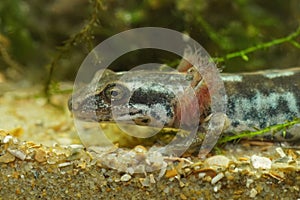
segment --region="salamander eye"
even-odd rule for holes
[[[115,102],[122,102],[122,100],[126,100],[129,94],[129,91],[127,87],[119,83],[111,83],[107,85],[104,91],[105,97],[109,100]]]

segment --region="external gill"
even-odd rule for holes
[[[220,73],[225,86],[227,98],[226,120],[224,126],[223,134],[236,134],[247,131],[254,131],[266,128],[272,126],[285,123],[300,117],[300,67],[290,69],[261,71],[252,73],[244,73],[232,74]],[[209,118],[211,110],[211,99],[217,91],[209,91],[206,83],[201,80],[201,76],[192,64],[186,60],[192,61],[195,64],[202,67],[206,65],[203,61],[201,54],[202,53],[187,47],[184,56],[187,60],[182,59],[178,67],[179,71],[193,74],[193,81],[191,85],[194,87],[198,96],[202,116]],[[284,141],[296,141],[300,140],[300,124],[296,124],[279,131],[270,130],[261,135],[257,135],[256,138],[267,140]],[[201,122],[200,131],[206,132],[205,121],[205,117]],[[210,79],[205,81],[211,81],[207,84],[215,84]]]

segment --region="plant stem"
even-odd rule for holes
[[[284,129],[290,126],[292,126],[296,124],[300,124],[300,118],[298,118],[291,121],[287,122],[283,124],[278,124],[268,127],[265,128],[257,131],[250,132],[250,131],[239,133],[235,134],[237,135],[229,136],[225,136],[218,141],[219,145],[220,144],[226,143],[231,141],[240,139],[245,138],[251,138],[258,135],[261,135],[268,132],[272,132],[274,133]]]
[[[213,59],[214,61],[219,63],[237,57],[241,57],[245,60],[247,61],[248,59],[247,54],[254,52],[258,50],[267,48],[273,46],[278,45],[283,43],[288,42],[292,43],[295,47],[300,48],[300,44],[294,40],[300,35],[300,27],[298,27],[296,31],[285,37],[279,38],[265,43],[259,44],[255,46],[250,47],[240,51],[231,53],[228,54],[223,57],[217,57]]]

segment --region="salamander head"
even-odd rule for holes
[[[167,126],[172,127],[176,116],[176,96],[168,87],[176,85],[170,79],[174,74],[166,75],[168,80],[169,85],[162,84],[158,81],[156,79],[163,76],[155,72],[140,71],[132,72],[127,76],[123,73],[116,73],[109,70],[105,70],[97,73],[90,84],[76,92],[69,101],[69,108],[77,119],[88,121],[102,122],[103,121],[115,121],[127,123],[134,123],[138,125],[156,126]],[[100,79],[99,77],[99,73],[103,73]]]
[[[92,81],[86,86],[73,93],[72,97],[69,99],[68,104],[69,110],[74,114],[76,118],[86,121],[109,121],[110,117],[111,110],[109,105],[106,101],[104,94],[105,94],[104,89],[106,85],[110,82],[108,76],[112,81],[116,80],[115,73],[109,70],[105,71],[105,72],[101,71],[97,72],[94,77]],[[102,78],[103,82],[98,82],[98,78],[102,73]]]

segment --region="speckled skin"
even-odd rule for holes
[[[178,96],[184,94],[183,88],[187,86],[187,81],[194,79],[189,74],[176,72],[152,71],[137,71],[124,78],[125,72],[115,73],[111,71],[107,71],[103,75],[100,81],[96,74],[92,83],[77,93],[73,96],[72,105],[70,100],[70,109],[78,119],[89,121],[113,121],[111,105],[111,99],[107,98],[106,90],[111,83],[118,83],[120,88],[125,95],[131,95],[129,103],[124,106],[121,101],[115,101],[114,106],[119,115],[117,120],[125,123],[134,122],[139,125],[157,126],[176,127],[180,117],[178,117]],[[300,68],[293,68],[295,69],[266,71],[251,73],[229,74],[222,74],[222,76],[227,94],[228,101],[226,114],[231,124],[224,129],[224,133],[234,133],[244,131],[253,131],[300,117]],[[300,139],[300,125],[298,124],[286,130],[285,135],[282,132],[265,134],[258,139],[281,141],[296,141]],[[201,124],[203,117],[207,117],[209,113],[209,94],[201,94],[199,102],[201,112],[206,112],[199,121]],[[179,92],[175,96],[168,88]],[[134,94],[127,91],[126,87],[130,87]],[[192,113],[194,106],[188,106]],[[205,91],[205,83],[200,91]],[[161,80],[166,84],[158,84]]]
[[[226,114],[231,121],[231,124],[226,131],[229,132],[238,132],[246,130],[250,130],[252,131],[273,125],[283,123],[300,117],[300,68],[292,68],[294,69],[282,70],[276,70],[262,71],[253,73],[229,74],[222,74],[228,98],[228,102]],[[264,134],[264,139],[270,140],[289,141],[300,140],[300,125],[298,124],[287,129],[285,134],[279,133]]]

